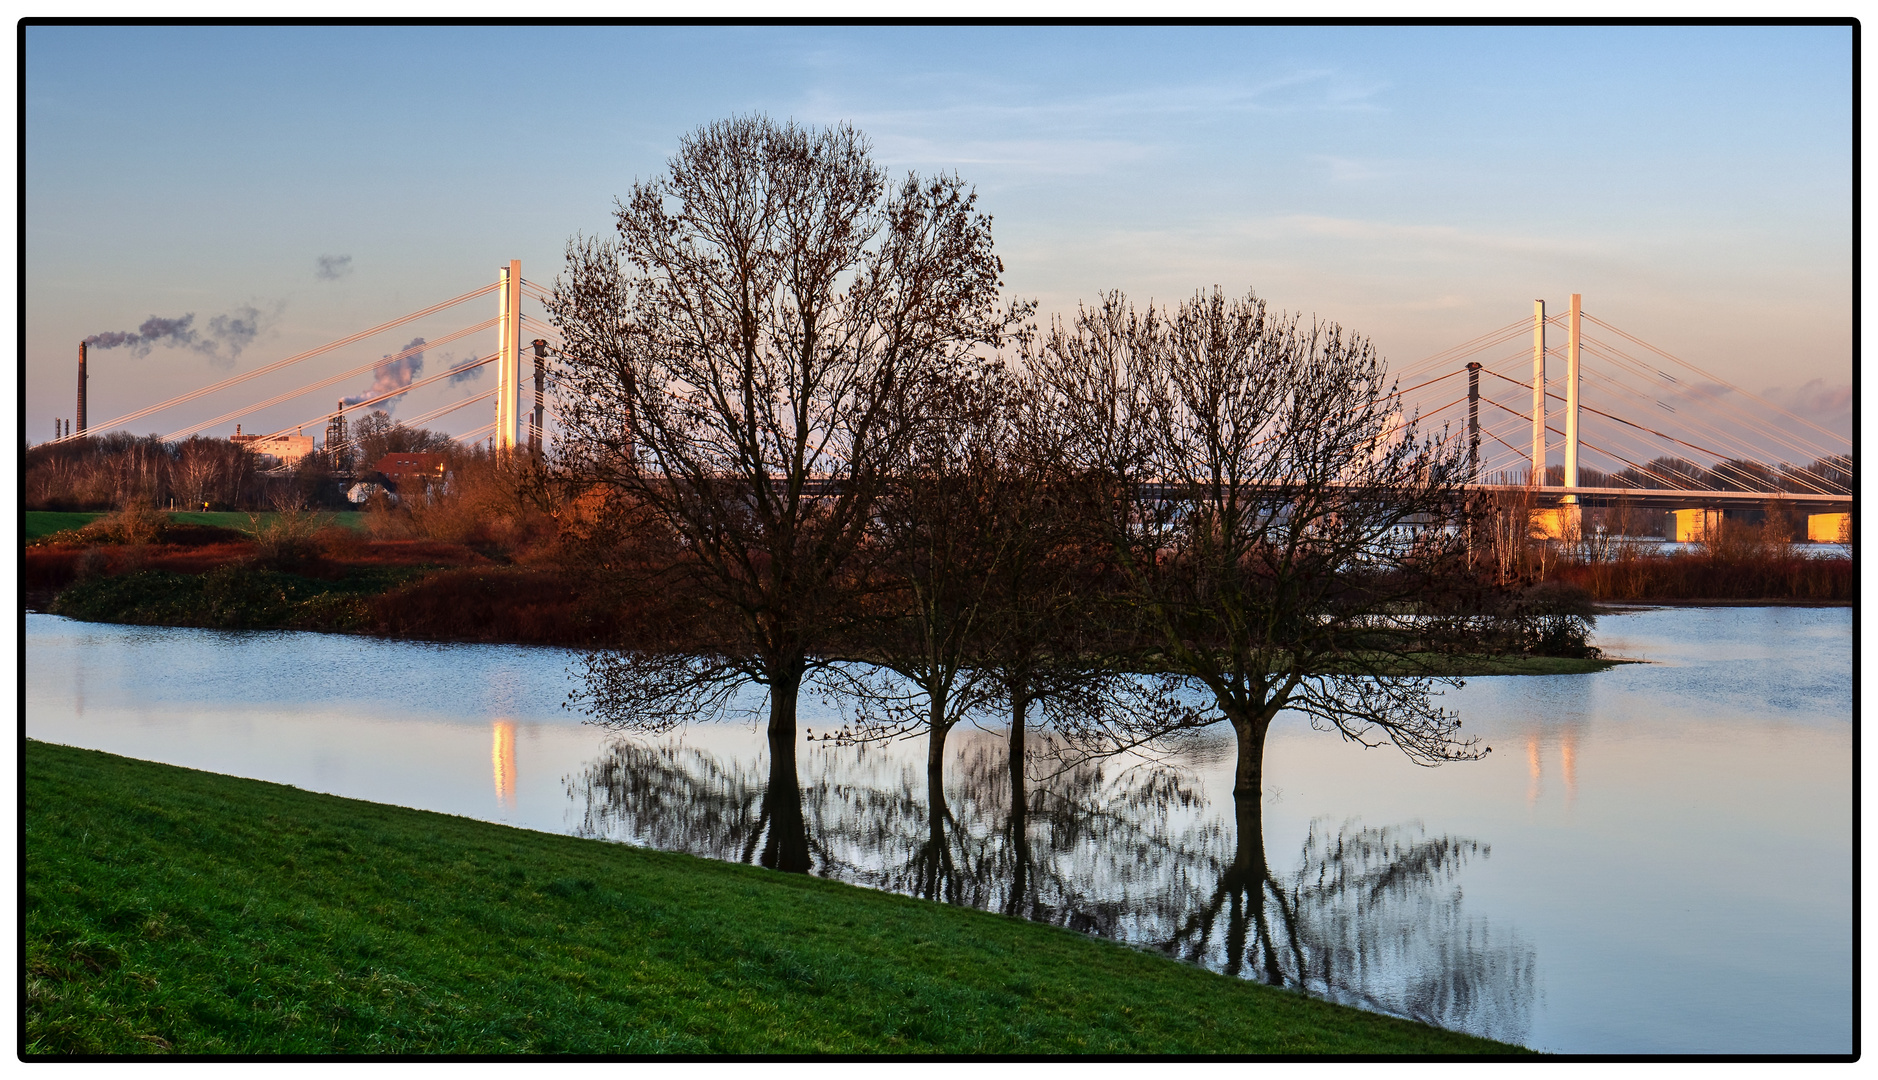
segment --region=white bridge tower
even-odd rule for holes
[[[519,405],[521,329],[521,277],[519,260],[511,260],[500,272],[500,287],[498,291],[498,330],[499,334],[498,375],[494,445],[498,452],[513,451],[517,443],[520,414]]]

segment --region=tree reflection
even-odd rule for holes
[[[1236,800],[1232,817],[1222,820],[1184,771],[1162,765],[1085,762],[1047,777],[1013,777],[1002,739],[968,736],[955,748],[942,785],[917,764],[878,746],[812,747],[799,784],[794,766],[730,761],[687,747],[622,739],[568,783],[583,835],[816,874],[875,888],[1013,915],[1144,946],[1224,972],[1379,1011],[1517,1042],[1529,1028],[1536,960],[1531,946],[1465,913],[1456,876],[1469,861],[1489,856],[1489,846],[1471,839],[1425,835],[1418,825],[1369,827],[1312,822],[1293,869],[1277,869],[1267,860],[1259,801]]]
[[[1491,848],[1473,839],[1425,836],[1419,825],[1376,828],[1347,823],[1332,834],[1321,820],[1312,822],[1293,874],[1280,876],[1265,858],[1259,805],[1253,800],[1235,800],[1235,845],[1212,890],[1175,918],[1173,931],[1153,943],[1171,954],[1231,974],[1298,989],[1335,1001],[1514,1042],[1522,1041],[1529,1026],[1536,967],[1535,950],[1514,938],[1494,935],[1485,920],[1467,917],[1455,878],[1469,859],[1487,857]]]

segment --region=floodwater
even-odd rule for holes
[[[811,872],[1108,935],[1232,973],[1556,1052],[1846,1054],[1853,1046],[1853,801],[1850,608],[1694,608],[1640,610],[1601,619],[1596,640],[1609,653],[1651,661],[1586,676],[1476,678],[1446,700],[1493,750],[1484,761],[1420,768],[1389,747],[1370,751],[1282,715],[1267,742],[1264,803],[1249,820],[1233,813],[1230,742],[1209,739],[1163,762],[1113,760],[1058,772],[1041,750],[1016,822],[1000,730],[955,731],[936,830],[919,742],[859,747],[805,741],[798,751],[802,815]],[[347,796],[758,863],[774,846],[765,735],[753,722],[699,723],[653,739],[588,727],[560,705],[575,685],[570,654],[557,649],[411,643],[314,634],[110,626],[28,615],[26,725],[30,737]],[[802,726],[818,735],[839,724],[835,708],[804,692]]]

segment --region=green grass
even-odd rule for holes
[[[1521,1049],[1336,1006],[1038,924],[797,876],[352,800],[30,741],[23,752],[25,1018],[21,1046],[25,1054],[415,1054],[419,1053],[746,1054],[951,1053],[1507,1054]]]
[[[104,515],[94,512],[30,511],[22,511],[22,542],[30,542],[58,532],[78,529]]]
[[[263,528],[270,524],[280,515],[270,510],[252,515],[245,512],[198,512],[179,511],[169,514],[173,520],[179,523],[215,526],[253,533],[256,517]],[[317,511],[310,515],[318,520],[318,527],[341,525],[361,534],[366,532],[365,515],[359,512],[345,511]]]
[[[1555,657],[1512,654],[1502,655],[1472,655],[1464,656],[1428,654],[1424,657],[1425,666],[1410,667],[1403,664],[1400,674],[1449,676],[1471,678],[1484,676],[1586,674],[1605,670],[1618,664],[1638,662],[1624,659]]]
[[[154,570],[91,578],[74,584],[58,594],[49,608],[53,613],[84,620],[150,625],[210,627],[227,629],[280,627],[345,631],[361,629],[370,617],[366,601],[422,574],[422,569],[403,567],[355,567],[338,579],[314,578],[231,563],[203,575]]]
[[[105,514],[97,512],[22,511],[23,542],[29,542],[63,531],[79,529]],[[245,512],[193,512],[179,511],[168,515],[177,523],[215,526],[250,533],[254,530],[254,518],[258,517],[262,526],[269,524],[279,515],[272,511],[262,512],[252,516]],[[365,515],[357,512],[336,511],[320,511],[315,514],[321,526],[335,524],[344,526],[361,533],[366,531]]]

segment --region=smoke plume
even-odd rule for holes
[[[94,334],[84,340],[93,349],[125,348],[138,357],[146,356],[154,347],[184,348],[201,354],[222,365],[231,364],[258,335],[264,322],[262,313],[251,305],[245,305],[232,314],[217,315],[210,319],[207,334],[195,330],[193,312],[175,318],[149,317],[133,332],[117,331]]]
[[[479,379],[487,365],[473,366],[479,358],[472,355],[450,369],[451,374],[448,380],[449,384],[453,386],[470,380]]]
[[[321,280],[336,280],[351,273],[352,256],[348,255],[320,255],[316,261],[316,277]]]
[[[374,383],[366,392],[345,399],[345,405],[357,405],[371,398],[407,387],[422,370],[424,357],[422,350],[397,358],[401,354],[425,344],[426,338],[416,337],[396,354],[388,354],[374,368]],[[397,399],[393,398],[377,404],[389,414],[395,409]]]

